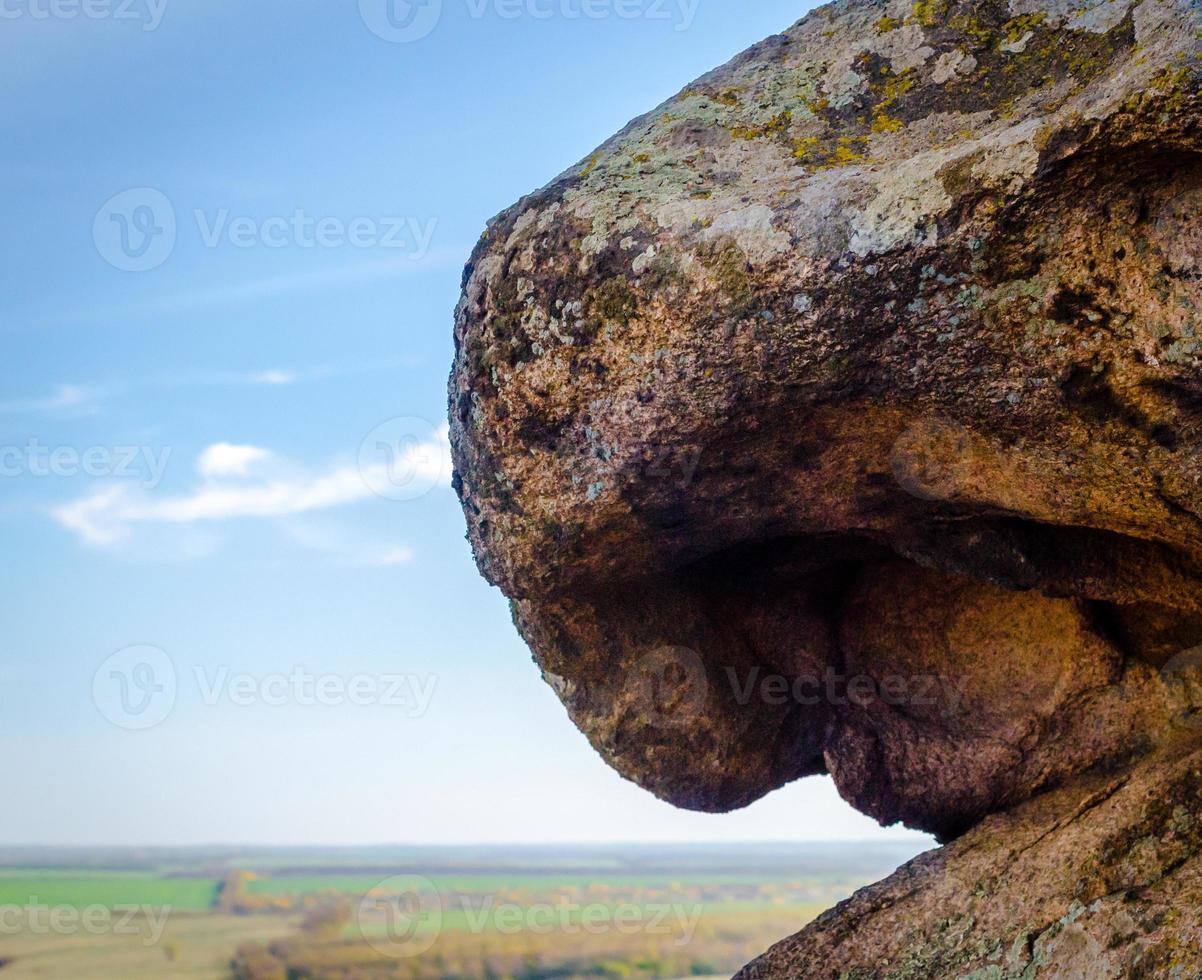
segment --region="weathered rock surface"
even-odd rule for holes
[[[517,624],[576,723],[619,772],[675,804],[712,811],[736,808],[804,775],[830,773],[846,799],[883,822],[903,821],[953,840],[993,814],[1156,753],[1191,690],[1161,680],[1165,664],[1202,641],[1202,8],[1187,0],[855,0],[823,8],[692,85],[491,223],[467,270],[458,314],[450,412],[458,485],[480,569],[511,598]],[[1049,882],[1046,910],[1068,894]]]
[[[1008,815],[991,817],[953,844],[915,860],[886,881],[866,889],[823,916],[801,934],[778,945],[741,972],[735,980],[794,978],[833,980],[1026,980],[1034,977],[1061,980],[1188,980],[1202,970],[1202,750],[1176,745],[1132,772],[1090,777],[1034,799]]]

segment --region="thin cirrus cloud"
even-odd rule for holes
[[[263,447],[225,443],[210,444],[195,460],[199,483],[186,493],[169,494],[123,482],[108,482],[87,495],[50,510],[52,519],[88,546],[115,551],[130,543],[139,529],[214,527],[233,521],[270,521],[305,517],[383,496],[379,492],[399,470],[409,479],[433,490],[449,487],[452,468],[447,427],[443,425],[425,441],[405,445],[394,459],[332,465],[319,472],[299,467]],[[340,558],[384,568],[409,562],[413,552],[401,545],[375,545],[370,549],[354,548]],[[339,553],[339,535],[328,532],[318,535],[293,526],[287,536],[303,546],[332,555]]]
[[[132,385],[108,385],[103,388],[92,385],[72,384],[57,384],[48,395],[0,401],[0,416],[58,416],[77,417],[99,413],[108,399],[126,392]],[[303,371],[282,369],[267,369],[239,374],[212,375],[201,378],[182,380],[175,378],[164,379],[161,383],[163,387],[178,387],[186,384],[231,385],[282,387],[336,375],[335,369],[317,368]]]
[[[420,258],[401,256],[326,267],[304,272],[288,272],[249,280],[194,287],[112,307],[94,306],[38,316],[38,320],[47,325],[67,325],[106,322],[126,318],[175,314],[311,292],[318,292],[374,283],[394,283],[398,278],[442,273],[461,266],[470,246],[433,249]]]
[[[365,372],[367,370],[357,367],[316,366],[304,368],[285,368],[277,367],[239,372],[219,372],[184,374],[167,374],[159,377],[155,383],[160,387],[169,389],[195,387],[285,387]]]
[[[297,383],[302,378],[296,372],[283,370],[265,370],[254,374],[248,377],[247,382],[251,384],[274,386],[283,386]]]
[[[334,365],[321,365],[296,368],[275,367],[238,372],[221,372],[178,374],[165,374],[149,382],[105,384],[57,384],[48,395],[0,401],[0,415],[69,416],[95,415],[103,409],[107,401],[145,386],[154,386],[166,389],[198,387],[255,387],[284,388],[303,384],[383,372],[418,366],[423,362],[413,357],[381,357],[368,362]]]
[[[38,415],[87,412],[94,410],[100,393],[94,389],[82,385],[66,384],[59,384],[50,395],[38,398],[19,399],[0,403],[0,415]]]
[[[380,356],[369,360],[339,364],[331,364],[302,367],[273,367],[250,371],[166,376],[160,379],[160,384],[169,387],[194,385],[207,386],[221,385],[281,387],[307,383],[348,378],[370,374],[391,372],[400,369],[422,366],[424,360],[410,356]]]
[[[410,563],[414,557],[414,551],[408,546],[383,543],[358,533],[354,529],[341,525],[319,524],[308,521],[292,521],[283,529],[286,537],[304,549],[322,554],[336,564],[380,568],[394,567]]]

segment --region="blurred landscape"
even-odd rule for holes
[[[412,980],[459,978],[646,978],[725,977],[859,888],[887,875],[917,853],[916,844],[815,844],[552,847],[208,848],[127,850],[40,848],[0,849],[0,977],[15,978],[204,978],[214,980],[295,980],[299,978],[406,978]]]

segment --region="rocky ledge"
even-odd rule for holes
[[[1165,763],[1170,747],[1192,740],[1202,633],[1202,8],[1188,0],[853,0],[825,7],[700,80],[492,222],[468,266],[458,312],[450,410],[457,482],[480,570],[506,593],[543,674],[597,750],[623,775],[677,805],[716,812],[740,807],[797,778],[828,772],[850,803],[886,824],[901,821],[956,843],[854,900],[748,970],[755,977],[1120,976],[1141,936],[1177,937],[1171,969],[1202,964],[1194,919],[1157,914],[1166,902],[1202,899],[1192,868],[1198,806],[1195,762]],[[1055,973],[1047,950],[1072,943],[1102,972]],[[1170,821],[1138,810],[1155,796],[1175,801]],[[1089,872],[1103,838],[1120,849]],[[1101,793],[1112,814],[1080,803]]]
[[[867,889],[826,914],[802,934],[778,945],[740,973],[736,980],[775,978],[830,978],[834,980],[927,980],[952,977],[962,980],[1185,980],[1197,977],[1202,966],[1202,819],[1202,752],[1191,742],[1175,744],[1133,771],[1083,777],[1070,786],[1037,797],[1006,814],[989,817],[961,839],[908,865],[887,881]]]

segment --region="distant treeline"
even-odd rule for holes
[[[384,877],[402,870],[411,874],[503,875],[515,872],[572,875],[605,874],[703,874],[796,875],[806,877],[830,873],[849,874],[875,880],[934,844],[920,837],[909,843],[819,843],[704,845],[604,845],[413,847],[405,846],[328,848],[213,847],[110,848],[0,847],[0,868],[150,871],[174,877],[221,878],[233,870],[248,869],[275,877],[313,874],[369,874]]]

